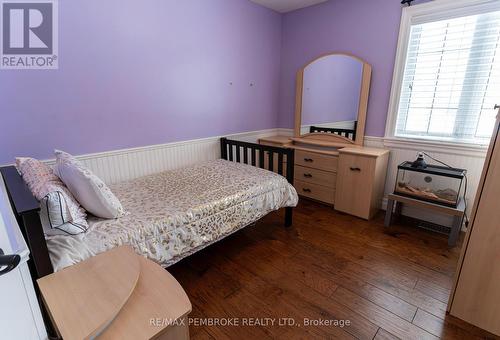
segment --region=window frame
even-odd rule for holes
[[[403,79],[411,30],[411,26],[436,21],[449,19],[459,17],[473,15],[494,11],[500,11],[500,1],[496,0],[436,0],[425,3],[402,8],[402,13],[392,81],[391,90],[386,123],[385,136],[385,140],[402,141],[431,142],[437,144],[450,144],[461,145],[469,147],[474,146],[481,148],[488,145],[450,139],[445,140],[430,136],[395,136],[396,125]]]

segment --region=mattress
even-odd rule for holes
[[[47,238],[47,244],[54,270],[58,270],[120,245],[130,245],[139,253],[161,265],[166,267],[199,250],[250,224],[272,211],[284,207],[296,206],[298,199],[297,193],[284,177],[269,171],[244,164],[220,160],[214,160],[183,169],[168,171],[112,185],[111,189],[119,199],[127,212],[125,216],[115,219],[101,219],[89,217],[89,230],[85,233],[73,236],[60,235]]]

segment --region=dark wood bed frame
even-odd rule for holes
[[[49,274],[53,273],[53,269],[50,259],[41,222],[39,216],[40,205],[39,201],[35,198],[14,166],[0,167],[0,172],[3,176],[12,208],[22,233],[30,250],[31,255],[28,263],[31,275],[34,281]],[[286,168],[286,178],[293,185],[293,176],[294,150],[276,147],[267,146],[251,143],[243,142],[222,138],[220,142],[222,158],[231,161],[241,162],[264,168],[264,156],[269,160],[268,170],[273,171],[274,157],[278,157],[278,166],[277,173],[283,175]],[[289,227],[292,223],[292,208],[285,208],[285,225]],[[239,150],[244,150],[242,154]]]
[[[228,160],[260,167],[261,168],[266,168],[270,171],[275,171],[279,174],[286,177],[289,183],[293,185],[294,173],[294,149],[270,146],[240,141],[232,140],[225,138],[221,138],[221,158]],[[292,207],[285,207],[285,227],[289,227],[292,225],[293,209]],[[274,160],[275,154],[277,157],[277,169],[274,169]],[[267,158],[267,168],[266,165],[265,158]],[[284,171],[286,168],[286,174]]]
[[[352,140],[355,140],[356,136],[357,125],[358,121],[354,121],[354,129],[332,128],[314,126],[310,126],[309,132],[312,133],[321,132],[326,133],[330,133],[342,136],[348,138]]]

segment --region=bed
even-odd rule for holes
[[[290,226],[292,222],[292,209],[297,203],[297,194],[292,185],[293,173],[293,150],[231,140],[223,138],[221,142],[221,159],[207,162],[183,169],[168,171],[112,185],[111,189],[124,205],[128,215],[112,220],[89,217],[90,228],[86,233],[73,236],[53,236],[45,239],[38,214],[39,205],[14,167],[5,167],[0,169],[7,187],[12,207],[31,252],[31,271],[34,279],[39,278],[119,245],[129,244],[139,253],[166,267],[199,250],[253,223],[273,210],[285,208],[285,225]],[[274,160],[277,160],[277,168],[273,170]]]

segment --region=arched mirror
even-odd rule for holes
[[[326,134],[337,142],[349,144],[363,144],[367,105],[371,74],[371,66],[359,58],[345,54],[332,53],[319,57],[308,64],[298,72],[297,81],[296,110],[295,137],[315,138],[324,140]]]

